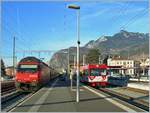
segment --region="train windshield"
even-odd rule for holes
[[[27,65],[23,64],[25,65],[20,65],[18,69],[18,71],[27,72],[36,72],[38,68],[38,65]]]
[[[100,69],[100,75],[106,75],[107,73],[106,69]]]
[[[91,69],[90,71],[90,75],[93,76],[99,76],[99,69]]]

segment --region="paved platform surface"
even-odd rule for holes
[[[77,104],[75,100],[76,98],[76,90],[74,86],[72,91],[70,88],[70,82],[68,81],[62,81],[58,79],[56,79],[47,86],[43,88],[36,93],[30,98],[16,107],[17,108],[12,109],[11,112],[126,112],[124,111],[132,112],[136,111],[138,112],[142,112],[144,111],[132,105],[130,105],[125,102],[119,100],[109,95],[103,94],[103,92],[97,91],[98,90],[92,88],[92,89],[86,86],[81,86],[80,93],[80,102],[78,103]]]
[[[129,83],[128,83],[127,87],[128,85],[128,87],[140,89],[149,91],[150,86],[149,88],[149,81],[148,83],[138,82],[131,82]]]
[[[106,88],[109,89],[111,91],[116,92],[120,94],[125,95],[131,97],[136,100],[136,99],[141,100],[142,100],[148,103],[149,101],[149,92],[146,91],[144,92],[145,91],[141,92],[136,90],[136,91],[130,89],[130,91],[128,88],[124,87],[117,87],[115,88]]]
[[[140,79],[136,78],[130,78],[130,81],[140,81],[145,82],[149,82],[149,78],[145,77],[141,77]]]

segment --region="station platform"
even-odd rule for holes
[[[132,88],[134,89],[127,87],[117,87],[115,88],[105,88],[109,90],[109,91],[116,92],[118,94],[120,94],[131,98],[135,100],[139,100],[149,103],[149,92],[144,90],[140,91],[141,90],[137,89]]]
[[[145,83],[141,82],[130,82],[130,84],[129,82],[127,86],[133,88],[142,89],[140,90],[145,90],[149,91],[150,86],[149,88],[149,82]]]
[[[137,81],[140,82],[138,81],[143,82],[149,82],[149,79],[146,77],[141,78],[143,77],[139,78],[141,79],[135,78],[130,78],[130,81]]]
[[[25,101],[19,104],[18,106],[11,110],[11,112],[127,112],[143,112],[143,110],[120,100],[118,100],[113,97],[109,95],[103,94],[103,92],[92,89],[87,86],[81,85],[80,88],[80,102],[77,103],[76,100],[76,90],[74,85],[72,91],[70,87],[70,82],[69,80],[65,81],[63,81],[58,78],[51,82],[48,86],[44,87],[34,94],[33,95],[33,96],[29,98]]]

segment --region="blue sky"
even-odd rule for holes
[[[41,2],[2,2],[2,9],[1,7],[2,16],[1,20],[2,24],[2,47],[3,45],[2,52],[3,56],[7,56],[12,57],[12,44],[13,36],[16,36],[16,50],[57,50],[70,47],[71,46],[76,46],[76,14],[75,10],[68,9],[66,8],[68,4],[73,4],[80,5],[81,9],[80,10],[80,31],[81,47],[89,41],[98,39],[101,35],[112,35],[120,31],[121,27],[128,31],[148,33],[148,0],[133,2],[131,1],[115,2],[115,0],[110,2],[105,2],[101,0],[100,2]],[[42,54],[41,56],[46,58],[45,61],[49,60],[49,58],[53,53],[49,54]],[[17,57],[20,59],[23,54],[21,53],[17,53]],[[6,61],[10,58],[6,58],[5,57]],[[38,56],[37,53],[33,55]],[[30,55],[29,53],[25,55]]]

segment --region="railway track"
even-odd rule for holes
[[[148,91],[132,88],[127,87],[123,87],[119,89],[124,90],[126,90],[126,94],[125,92],[124,94],[118,91],[114,91],[106,88],[100,88],[99,90],[114,97],[119,98],[119,99],[127,102],[140,108],[144,110],[149,111],[149,102],[142,99],[147,98],[149,98],[149,93]],[[130,92],[132,91],[134,95],[137,95],[139,93],[143,94],[144,96],[139,97],[135,97],[128,95],[127,91],[128,93],[128,91]]]
[[[36,91],[31,93],[32,92],[28,93],[30,92],[22,92],[16,91],[11,93],[13,94],[7,94],[9,95],[5,96],[6,95],[2,96],[1,101],[1,111],[6,112],[10,112],[18,106],[29,99],[31,98],[29,97],[31,97],[37,93],[43,88],[41,87],[40,89]],[[58,77],[51,79],[53,80],[58,79],[56,78]]]
[[[148,94],[149,92],[150,91],[140,89],[128,87],[124,87],[124,88],[132,91],[141,93],[146,94],[144,93]]]
[[[1,82],[1,96],[8,94],[15,91],[16,89],[15,85],[15,81],[11,80],[12,81]]]
[[[1,96],[9,94],[9,93],[17,91],[16,90],[16,88],[14,87],[8,87],[8,88],[4,90],[1,92]]]
[[[133,105],[146,111],[149,111],[149,103],[148,101],[144,101],[143,98],[147,97],[148,99],[149,95],[149,91],[139,89],[127,87],[117,87],[115,88],[118,88],[118,92],[112,90],[110,90],[114,88],[114,87],[110,88],[111,87],[107,88],[98,88],[92,87],[93,88],[101,91],[106,94],[110,95],[119,99]],[[139,93],[143,94],[144,95],[146,96],[142,96],[137,98],[135,96],[135,98],[130,96],[126,94],[119,93],[119,90],[122,90],[131,91],[135,94],[133,95],[137,95]],[[83,84],[87,86],[89,85],[82,83]],[[90,87],[92,86],[88,86]]]
[[[1,101],[1,111],[6,112],[10,111],[12,109],[18,105],[20,103],[24,101],[31,96],[32,96],[33,93],[27,93],[15,91],[15,92],[12,93],[6,96],[2,96]]]

